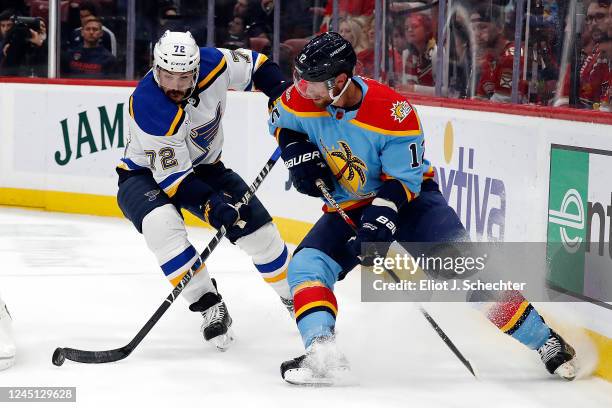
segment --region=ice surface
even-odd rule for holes
[[[300,388],[283,383],[279,371],[280,362],[303,353],[297,329],[273,291],[260,278],[246,256],[226,241],[218,247],[207,263],[233,316],[237,341],[230,350],[222,354],[203,342],[199,332],[200,318],[187,310],[185,302],[177,301],[131,356],[121,362],[89,366],[68,361],[61,367],[51,365],[51,353],[58,346],[105,350],[126,344],[172,290],[140,236],[127,221],[113,218],[69,215],[0,207],[0,291],[13,316],[18,346],[17,365],[0,374],[0,386],[77,386],[77,407],[236,407],[359,407],[612,407],[612,384],[593,377],[566,383],[548,375],[536,355],[498,332],[475,311],[461,304],[426,305],[429,311],[474,365],[481,379],[475,380],[448,350],[411,303],[360,303],[359,274],[353,273],[335,287],[339,304],[338,341],[359,379],[359,385],[339,388]],[[190,229],[191,240],[200,251],[213,234],[208,229]]]

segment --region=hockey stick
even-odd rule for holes
[[[104,363],[117,361],[128,357],[160,319],[170,306],[176,299],[195,274],[195,269],[190,269],[167,297],[164,301],[131,341],[127,345],[113,350],[101,351],[88,351],[69,348],[57,348],[54,352],[52,358],[53,365],[61,366],[66,359],[77,362],[84,363]],[[242,198],[239,203],[247,204],[277,161],[280,156],[280,148],[277,148],[272,155]],[[200,255],[201,262],[204,263],[219,243],[226,233],[226,229],[222,225],[208,245]]]
[[[426,310],[419,304],[419,310],[443,341],[474,377],[477,377],[471,364],[458,349],[452,341]],[[357,226],[332,196],[323,181],[319,179],[316,184],[328,203],[332,205],[337,212],[350,227],[356,232],[357,230]],[[395,273],[395,272],[385,268],[385,272],[389,274],[396,283],[400,282],[399,278]],[[375,252],[375,256],[379,257],[380,255]]]

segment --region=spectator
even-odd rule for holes
[[[609,11],[611,0],[592,0],[588,6],[586,16],[587,31],[592,41],[591,51],[583,61],[580,68],[578,103],[577,107],[590,109],[595,108],[599,109],[601,103],[606,101],[609,89],[610,71],[609,39],[608,24],[610,20]],[[563,82],[562,95],[554,102],[554,106],[564,106],[569,104],[571,70],[567,69]]]
[[[250,9],[250,1],[248,0],[236,0],[236,4],[234,6],[233,13],[234,17],[239,16],[237,17],[241,17],[246,20],[248,16]]]
[[[338,13],[339,17],[344,17],[349,16],[366,18],[373,15],[375,7],[375,0],[338,0]],[[328,31],[329,27],[331,27],[331,21],[333,14],[333,1],[328,0],[324,12],[323,21],[320,28],[320,32]]]
[[[0,13],[0,44],[2,44],[6,38],[8,32],[13,28],[14,24],[12,17],[14,13],[12,9],[7,9]]]
[[[364,31],[363,23],[359,19],[352,17],[348,16],[340,19],[339,26],[339,34],[345,39],[350,42],[354,49],[356,54],[358,55],[367,48],[367,42],[366,35]]]
[[[221,47],[233,50],[240,48],[249,48],[248,39],[245,31],[245,27],[244,18],[239,16],[235,16],[228,24],[227,35]]]
[[[0,0],[0,10],[12,10],[13,14],[23,16],[28,14],[29,9],[26,5],[26,2],[23,0]],[[29,5],[29,0],[28,3]]]
[[[12,9],[5,9],[0,15],[0,65],[4,56],[3,51],[2,53],[3,45],[9,31],[13,28],[14,24],[12,17],[14,13]]]
[[[69,49],[75,49],[83,44],[83,39],[82,30],[86,23],[93,18],[99,19],[99,13],[95,3],[88,1],[83,1],[79,7],[79,11],[81,26],[73,31],[70,36],[67,44]],[[117,43],[115,35],[111,30],[104,26],[102,26],[102,31],[103,31],[101,40],[102,46],[111,52],[113,56],[117,56]]]
[[[100,19],[94,17],[87,20],[82,30],[83,42],[78,47],[69,51],[63,58],[63,73],[67,76],[71,77],[92,78],[102,79],[103,78],[111,78],[115,76],[116,60],[114,56],[104,47],[100,43],[103,34],[102,23]]]
[[[479,78],[476,90],[476,98],[483,99],[490,99],[496,102],[511,102],[512,82],[514,54],[515,53],[514,42],[507,39],[504,35],[504,21],[502,11],[498,6],[485,4],[478,7],[470,16],[470,20],[474,33],[477,57],[476,67],[479,71]],[[526,89],[525,85],[521,83],[519,88],[524,96]]]
[[[431,19],[428,15],[421,13],[408,14],[404,21],[405,34],[408,45],[407,49],[403,51],[402,56],[403,69],[402,80],[402,84],[415,85],[420,85],[432,87],[434,84],[432,61],[436,47],[436,42],[433,33],[433,27]]]
[[[4,55],[0,64],[0,75],[7,76],[31,76],[44,77],[47,73],[47,42],[46,44],[47,33],[46,26],[43,20],[38,18],[34,18],[24,22],[16,21],[13,27],[7,32],[5,40],[0,51]]]

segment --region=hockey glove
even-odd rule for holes
[[[281,156],[284,161],[286,166],[290,173],[290,177],[293,184],[298,192],[314,197],[321,197],[322,195],[316,184],[316,180],[320,179],[325,183],[329,191],[334,191],[334,186],[332,180],[332,175],[326,163],[322,158],[321,154],[316,145],[308,141],[299,140],[288,143],[282,150]]]
[[[353,255],[360,259],[360,263],[365,266],[372,266],[374,258],[378,256],[385,256],[393,239],[396,229],[398,215],[396,210],[391,206],[385,205],[388,201],[379,199],[375,199],[362,213],[361,222],[361,227],[358,229],[356,237],[351,239],[348,243],[349,249]]]
[[[230,204],[231,196],[224,194],[213,194],[205,203],[202,207],[205,220],[216,229],[220,229],[223,225],[227,230],[236,225],[241,228],[243,228],[248,218],[249,212],[249,206],[240,204],[236,205]]]

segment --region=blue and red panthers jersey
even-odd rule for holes
[[[317,145],[335,177],[333,197],[346,209],[353,208],[373,199],[386,179],[398,179],[403,185],[408,202],[419,194],[422,181],[427,178],[433,178],[433,169],[424,156],[425,148],[424,135],[418,115],[406,98],[381,83],[363,77],[353,77],[353,81],[363,90],[363,99],[358,109],[349,111],[331,105],[326,108],[319,108],[312,101],[301,96],[293,86],[287,89],[281,97],[276,100],[270,111],[269,125],[271,133],[277,135],[283,127],[307,134],[311,142]]]

